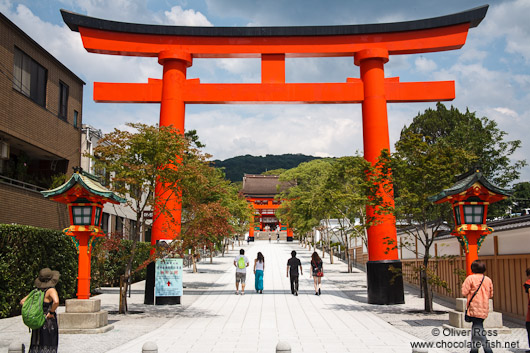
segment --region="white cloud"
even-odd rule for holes
[[[12,2],[9,0],[0,0],[0,12],[5,13],[9,11],[9,10],[12,6]]]
[[[362,148],[362,134],[360,110],[353,105],[277,105],[273,106],[265,105],[256,106],[216,106],[210,110],[197,113],[189,112],[186,119],[187,129],[196,129],[203,142],[207,145],[206,151],[214,155],[214,159],[223,159],[239,155],[250,154],[257,155],[291,153],[315,154],[332,156],[351,155]]]
[[[477,49],[476,46],[469,45],[465,45],[461,50],[458,60],[464,63],[482,62],[483,60],[487,58],[488,54],[486,51]]]
[[[182,26],[213,26],[211,22],[201,13],[192,9],[185,10],[178,6],[173,6],[170,11],[165,11],[164,13],[166,18],[169,22],[171,24]]]
[[[148,11],[146,0],[114,0],[110,1],[106,0],[59,0],[67,7],[73,9],[75,8],[89,16],[117,21],[130,22],[141,22],[152,23],[154,19],[151,11]]]
[[[530,12],[530,1],[526,0],[517,0],[513,1],[506,1],[499,4],[491,6],[484,22],[482,30],[485,34],[484,38],[491,41],[502,36],[505,40],[505,48],[508,53],[517,54],[523,56],[527,64],[530,63],[530,42],[528,39],[530,36],[530,27],[528,24],[528,15]]]
[[[514,117],[514,118],[518,117],[518,113],[515,111],[511,109],[504,107],[496,107],[498,108],[494,108],[494,110],[502,114],[510,117]]]
[[[420,56],[416,58],[415,63],[416,69],[420,71],[421,72],[431,72],[437,69],[437,64],[432,60],[430,60],[422,56]]]

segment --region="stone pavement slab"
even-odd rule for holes
[[[429,352],[469,352],[467,348],[447,347],[447,344],[465,343],[469,338],[441,334],[433,335],[433,329],[443,330],[442,325],[448,322],[448,312],[453,306],[444,302],[435,305],[436,314],[422,314],[423,301],[415,290],[407,287],[405,305],[383,306],[366,304],[366,273],[354,268],[354,273],[347,273],[347,266],[336,258],[334,264],[329,264],[329,254],[324,257],[325,276],[321,296],[314,296],[313,280],[309,278],[310,251],[295,243],[259,241],[253,244],[242,246],[251,262],[247,275],[245,296],[235,295],[233,258],[238,254],[239,248],[232,250],[224,257],[215,257],[212,264],[205,258],[198,265],[198,274],[187,270],[184,276],[184,294],[181,305],[155,306],[143,304],[143,282],[134,284],[128,308],[135,314],[117,315],[118,289],[105,288],[99,297],[102,301],[102,309],[110,311],[109,321],[116,328],[108,333],[93,335],[60,335],[59,353],[96,352],[141,352],[142,344],[150,340],[157,344],[161,352],[274,352],[279,340],[288,342],[294,352],[411,352],[411,342],[445,343],[447,350],[430,348]],[[29,345],[29,334],[20,317],[0,320],[0,352],[7,351],[7,347],[14,339]],[[286,262],[294,248],[298,253],[305,273],[300,278],[300,296],[291,296],[289,280],[286,276]],[[519,349],[495,349],[494,352],[524,352],[526,346],[526,331],[518,324],[512,324],[512,334],[499,336],[500,342],[519,343]],[[253,260],[259,250],[264,254],[266,261],[263,295],[254,291]]]
[[[138,351],[146,341],[153,341],[159,346],[159,352],[216,352],[220,350],[230,352],[273,352],[278,341],[285,341],[290,344],[293,352],[411,352],[410,342],[418,339],[394,327],[370,312],[363,309],[364,303],[354,302],[332,283],[327,283],[326,278],[335,271],[339,272],[344,265],[325,267],[326,276],[321,297],[314,295],[313,280],[309,278],[309,268],[310,252],[296,243],[270,243],[264,241],[253,244],[246,251],[250,260],[256,257],[257,251],[261,251],[265,257],[264,294],[259,294],[254,290],[252,270],[247,271],[247,286],[244,295],[234,295],[234,264],[228,264],[225,273],[215,282],[215,286],[206,292],[191,305],[190,309],[205,314],[197,317],[183,319],[177,315],[159,328],[128,343],[108,351],[113,353]],[[292,249],[298,250],[304,271],[300,279],[299,296],[293,296],[290,292],[289,280],[286,276],[286,264]]]

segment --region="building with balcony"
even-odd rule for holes
[[[72,174],[72,167],[80,165],[81,159],[80,145],[82,120],[82,103],[84,82],[77,76],[0,12],[0,187],[0,223],[14,223],[56,229],[61,229],[69,225],[66,206],[44,199],[39,192],[51,187],[54,178]]]

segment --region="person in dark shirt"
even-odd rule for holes
[[[526,281],[524,284],[524,289],[528,298],[528,307],[526,310],[526,333],[528,336],[528,346],[530,349],[530,268],[529,266],[526,270]],[[530,350],[525,351],[529,353],[530,353]]]
[[[288,260],[287,265],[287,277],[291,276],[290,277],[291,293],[296,296],[298,296],[299,279],[299,275],[303,275],[302,266],[300,260],[296,256],[296,251],[292,250],[291,255],[292,257]],[[299,274],[298,267],[301,269]]]

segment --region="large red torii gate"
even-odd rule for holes
[[[288,27],[193,27],[150,25],[116,22],[89,17],[61,10],[64,21],[72,30],[80,33],[86,50],[93,53],[132,56],[156,57],[163,68],[163,80],[149,79],[147,83],[94,83],[94,101],[101,102],[143,103],[161,103],[160,125],[167,126],[172,125],[184,133],[185,104],[258,103],[316,103],[321,104],[362,103],[364,156],[366,160],[375,163],[382,149],[390,149],[386,103],[403,102],[429,102],[451,100],[455,97],[454,81],[401,83],[398,78],[384,78],[384,65],[391,55],[424,53],[458,49],[464,45],[469,28],[479,26],[489,7],[485,5],[465,12],[434,18],[406,22],[360,25]],[[391,281],[390,266],[401,267],[397,250],[388,250],[388,239],[396,241],[395,219],[391,216],[379,216],[380,223],[368,229],[368,302],[379,304],[404,303],[402,281]],[[186,79],[186,69],[191,66],[194,58],[261,58],[261,84],[205,84],[196,79]],[[360,78],[348,78],[342,83],[285,83],[285,59],[300,57],[353,57],[355,65],[360,66]],[[166,218],[158,217],[153,225],[152,242],[168,236],[162,230],[166,222]],[[180,221],[180,200],[173,200],[169,207],[174,210],[174,218]],[[180,231],[180,224],[173,228],[176,237]],[[159,185],[157,194],[164,193],[163,186]],[[374,209],[367,209],[368,214],[374,214]],[[386,198],[393,205],[391,194]]]

